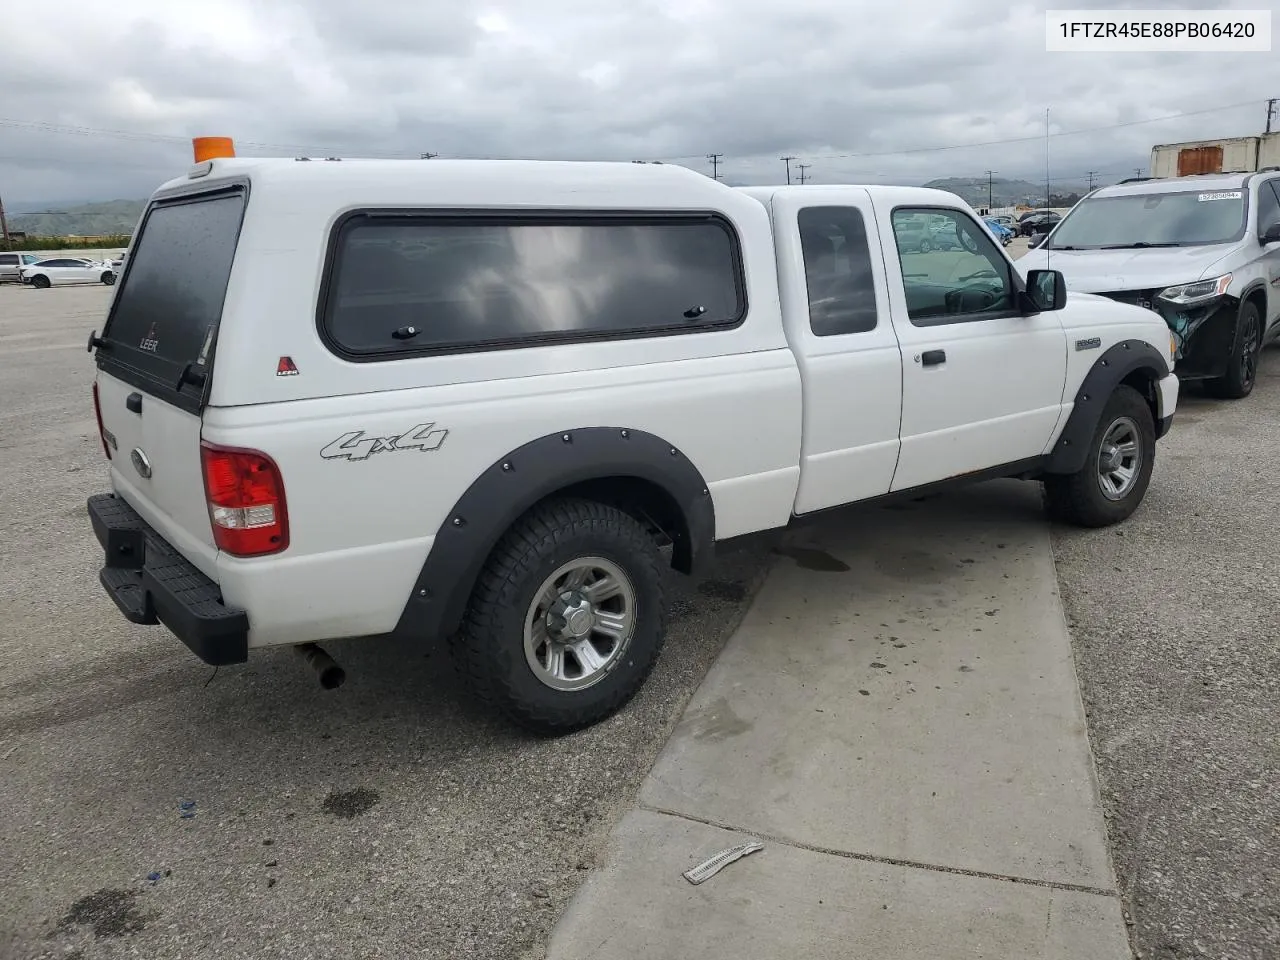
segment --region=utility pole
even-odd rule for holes
[[[1277,98],[1268,99],[1267,117],[1266,121],[1265,134],[1269,135],[1272,131],[1272,122],[1276,114]]]
[[[435,152],[425,152],[420,154],[420,159],[430,159],[435,158],[439,156],[439,154]]]
[[[1087,185],[1087,191],[1092,193],[1097,172],[1095,171],[1090,171],[1086,173]]]
[[[810,168],[811,164],[798,164],[799,176],[799,181],[802,186],[806,182],[808,178],[806,174],[806,170]]]
[[[0,237],[2,237],[5,251],[10,249],[10,237],[6,220],[2,198],[0,198]]]
[[[989,214],[993,206],[993,175],[995,171],[987,170],[986,173],[988,180],[988,198],[987,211]]]
[[[1135,177],[1141,177],[1143,172],[1143,167],[1135,168]]]
[[[718,153],[714,153],[706,155],[706,159],[710,160],[713,168],[713,179],[718,180],[721,178],[718,172],[719,163],[724,154]]]
[[[787,179],[787,183],[789,186],[792,182],[791,175],[791,161],[798,159],[794,156],[786,156],[779,158],[786,163]]]

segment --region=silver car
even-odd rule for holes
[[[1143,306],[1162,315],[1176,341],[1176,372],[1181,381],[1200,380],[1212,395],[1237,400],[1253,391],[1260,347],[1280,336],[1280,170],[1271,168],[1255,173],[1213,174],[1176,178],[1133,180],[1098,189],[1080,201],[1037,248],[1017,261],[1020,272],[1049,266],[1063,273],[1068,289]]]
[[[0,282],[21,282],[20,268],[36,263],[39,258],[32,254],[9,252],[0,252]]]

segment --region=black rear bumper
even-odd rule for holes
[[[203,661],[216,666],[247,661],[249,619],[244,611],[224,605],[219,587],[180,554],[139,516],[124,500],[110,493],[90,497],[87,506],[93,530],[105,553],[105,564],[99,574],[100,582],[126,618],[132,622],[145,625],[163,624]]]

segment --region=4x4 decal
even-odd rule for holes
[[[365,430],[357,430],[346,433],[324,447],[320,452],[321,458],[355,461],[362,461],[377,453],[407,450],[433,451],[440,448],[448,435],[448,429],[435,429],[435,422],[420,424],[397,436],[383,437],[365,437]]]

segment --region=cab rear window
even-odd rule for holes
[[[107,348],[98,355],[103,362],[121,366],[137,376],[198,395],[199,391],[177,381],[189,363],[197,374],[205,372],[221,312],[239,235],[245,200],[243,189],[158,202],[150,208],[131,247],[128,263],[103,334]]]

